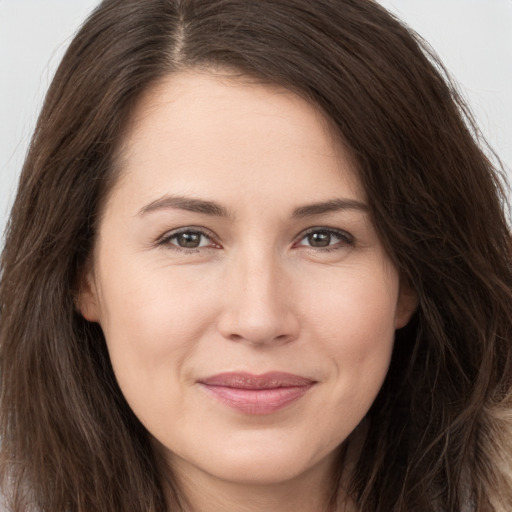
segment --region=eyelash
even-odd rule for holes
[[[222,247],[214,241],[214,236],[208,231],[203,228],[187,227],[163,235],[157,242],[157,246],[165,246],[177,251],[187,253],[195,253],[201,250],[208,249],[217,249]],[[292,247],[305,247],[315,251],[328,252],[339,250],[348,246],[354,246],[354,238],[348,232],[337,229],[322,227],[315,227],[302,232],[294,243]],[[171,241],[184,234],[195,235],[209,239],[212,243],[207,246],[200,246],[192,248],[181,247]],[[303,245],[299,243],[313,234],[322,234],[339,239],[338,243],[321,247],[317,247],[310,245]]]

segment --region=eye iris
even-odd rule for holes
[[[185,248],[195,248],[199,247],[201,240],[201,233],[187,232],[186,233],[182,233],[176,236],[176,241],[179,246]]]
[[[317,247],[325,247],[330,245],[331,239],[331,234],[327,232],[316,232],[308,235],[308,242],[310,246]]]

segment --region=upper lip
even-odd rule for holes
[[[309,378],[284,372],[273,371],[262,374],[255,374],[244,372],[230,372],[222,373],[200,379],[198,382],[210,386],[220,386],[241,389],[268,389],[284,387],[299,387],[312,385],[316,382]]]

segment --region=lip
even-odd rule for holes
[[[221,402],[230,407],[244,413],[258,415],[275,413],[299,399],[316,384],[314,380],[301,376],[283,372],[269,372],[259,375],[243,372],[227,372],[201,379],[197,382],[209,393]]]

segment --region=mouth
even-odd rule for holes
[[[212,376],[199,380],[198,383],[212,396],[225,405],[244,413],[258,415],[274,413],[290,405],[301,398],[316,384],[314,380],[294,374],[279,372],[270,372],[258,375],[242,372],[230,372]]]

